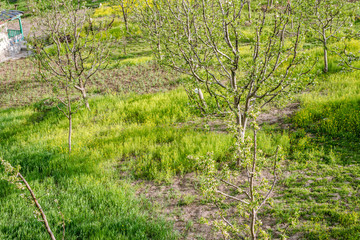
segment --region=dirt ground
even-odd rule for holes
[[[221,239],[222,235],[213,231],[211,227],[205,224],[200,223],[200,219],[201,217],[213,219],[216,213],[217,209],[216,207],[211,205],[202,203],[202,197],[200,191],[196,187],[197,185],[195,175],[193,173],[180,177],[176,177],[170,185],[159,184],[149,181],[139,181],[135,184],[139,186],[138,194],[143,195],[152,202],[157,205],[162,209],[160,214],[167,217],[169,220],[174,222],[174,226],[181,234],[183,239]]]
[[[257,121],[260,126],[264,124],[272,125],[277,124],[279,128],[284,129],[288,129],[291,124],[286,121],[286,120],[297,112],[300,106],[300,103],[297,102],[293,103],[289,103],[286,107],[282,108],[272,108],[268,111],[263,113],[258,116]],[[213,119],[198,119],[196,120],[178,124],[179,127],[186,125],[190,125],[195,128],[200,129],[204,129],[206,128],[211,131],[224,133],[228,132],[228,124],[223,120],[219,118]]]
[[[213,204],[206,201],[199,188],[197,178],[193,172],[180,177],[176,177],[171,184],[164,185],[149,181],[138,181],[134,183],[138,188],[137,194],[144,196],[151,201],[154,205],[159,206],[160,211],[159,214],[174,222],[174,227],[181,235],[181,239],[192,240],[204,239],[208,240],[225,239],[220,232],[216,232],[211,225],[214,220],[219,220],[218,208]],[[262,229],[273,229],[274,234],[278,236],[277,227],[283,228],[287,226],[276,225],[276,220],[266,215],[266,217],[260,217],[263,223]],[[233,214],[236,218],[236,207],[234,200],[225,202],[230,206],[227,210],[228,213]],[[244,184],[247,179],[245,174],[240,174],[238,178],[232,181],[238,185]],[[272,181],[273,175],[266,172],[261,176]],[[228,192],[229,187],[221,186],[220,190],[224,192]],[[208,219],[210,225],[203,223],[200,218]],[[234,196],[245,200],[245,196],[239,194]],[[276,189],[272,194],[273,197],[277,196]],[[238,223],[242,223],[243,219]]]

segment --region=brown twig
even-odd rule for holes
[[[24,177],[19,173],[17,175],[22,181],[23,182],[30,193],[33,200],[37,208],[40,212],[42,218],[46,229],[49,235],[52,240],[56,240],[56,239],[50,227],[45,214],[41,206],[37,200],[34,193],[31,188],[30,186]]]

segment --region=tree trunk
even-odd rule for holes
[[[69,113],[69,119],[68,117],[69,121],[69,130],[68,139],[68,143],[69,155],[71,152],[71,145],[72,129],[72,113]]]
[[[327,47],[327,43],[328,42],[324,41],[324,72],[327,73],[328,71],[328,54]]]
[[[254,184],[254,179],[256,170],[257,152],[257,133],[258,132],[254,131],[254,148],[253,159],[250,175],[250,194],[251,202],[253,205],[256,201],[255,200]],[[252,240],[256,240],[256,231],[255,227],[256,223],[256,217],[257,215],[256,210],[254,204],[252,207],[251,220],[251,224],[250,228],[251,234],[251,238]]]
[[[236,140],[238,141],[239,145],[239,147],[245,142],[245,138],[246,126],[247,121],[243,116],[242,118],[240,111],[236,116]],[[240,148],[238,150],[238,152],[237,165],[240,166],[241,160],[242,159],[241,152],[242,152]]]
[[[87,97],[86,90],[83,88],[82,92],[81,90],[82,94],[84,103],[86,107],[90,112],[91,110],[90,105],[89,105]]]
[[[127,54],[126,51],[126,40],[129,30],[127,15],[127,12],[126,14],[124,3],[120,4],[123,16],[124,23],[125,27],[125,31],[123,39],[123,46],[125,56]]]
[[[157,43],[157,50],[159,55],[159,59],[162,60],[161,49],[160,38]]]
[[[129,31],[128,24],[128,18],[127,20],[128,13],[125,8],[126,6],[124,5],[124,1],[121,1],[120,4],[121,9],[123,16],[123,18],[127,33]]]
[[[244,113],[242,117],[242,130],[241,134],[242,142],[246,141],[245,140],[245,136],[247,125],[247,120],[248,120],[246,116],[246,113]]]
[[[250,228],[251,232],[251,238],[252,240],[256,240],[256,231],[255,227],[256,223],[256,213],[255,208],[252,209],[251,218],[251,224]]]
[[[250,23],[252,19],[251,4],[251,0],[248,0],[248,15],[249,21]]]
[[[124,11],[123,9],[123,17],[126,30],[127,33],[129,30],[128,24],[128,20],[126,15]]]

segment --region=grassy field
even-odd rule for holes
[[[186,239],[188,232],[193,232],[197,239],[205,239],[192,221],[200,222],[199,218],[181,220],[186,222],[186,230],[177,228],[175,219],[164,213],[165,206],[151,201],[141,189],[142,183],[146,182],[152,186],[169,187],[180,178],[195,171],[195,164],[188,156],[203,156],[212,151],[219,166],[231,158],[233,139],[227,132],[225,121],[205,118],[189,104],[186,94],[181,85],[185,77],[166,69],[162,69],[153,62],[150,48],[136,34],[127,40],[127,55],[122,51],[122,24],[117,21],[112,30],[117,41],[112,47],[109,68],[96,75],[90,90],[91,113],[84,109],[74,115],[73,151],[70,157],[67,153],[67,121],[50,101],[51,92],[36,76],[36,72],[30,59],[0,63],[0,156],[13,164],[21,166],[21,171],[33,188],[47,214],[54,231],[59,238],[62,234],[62,220],[59,209],[64,216],[66,225],[66,239]],[[269,125],[264,123],[259,138],[259,148],[266,153],[273,153],[277,145],[281,145],[286,152],[286,161],[282,163],[282,174],[274,196],[274,204],[267,206],[260,216],[273,238],[312,239],[360,239],[360,80],[360,71],[350,72],[338,66],[339,59],[332,55],[330,59],[330,72],[326,74],[319,73],[324,66],[318,60],[313,69],[314,83],[292,101],[301,103],[299,109],[283,123]],[[43,226],[34,216],[32,207],[21,197],[23,193],[4,181],[0,181],[0,239],[48,239]],[[183,198],[187,192],[169,197],[180,208],[190,207],[199,208],[207,204],[198,193],[199,202],[190,197]],[[309,44],[311,60],[304,64],[311,65],[321,54],[321,49]],[[353,50],[359,50],[360,42],[354,40],[351,45]]]
[[[191,131],[187,129],[178,129],[172,124],[182,122],[189,118],[190,114],[186,105],[185,94],[179,90],[164,94],[122,97],[112,96],[94,98],[91,103],[93,107],[92,114],[85,111],[79,113],[74,123],[76,130],[74,137],[74,149],[70,158],[67,153],[65,140],[67,123],[55,109],[44,112],[38,112],[32,107],[1,110],[1,155],[13,164],[22,166],[21,172],[26,176],[36,190],[45,209],[54,209],[49,212],[52,225],[56,226],[58,219],[56,212],[57,207],[52,200],[58,199],[60,208],[67,221],[67,239],[170,239],[175,237],[169,230],[169,225],[158,219],[152,221],[151,208],[145,199],[135,197],[131,186],[125,181],[120,181],[120,171],[130,171],[134,177],[162,180],[168,180],[178,172],[192,170],[188,163],[183,161],[189,153],[203,154],[213,148],[219,138],[229,139],[228,137]],[[26,208],[26,202],[18,197],[19,192],[12,189],[7,183],[1,182],[1,233],[3,238],[42,239],[46,237],[42,230],[42,226],[33,218],[32,210]]]

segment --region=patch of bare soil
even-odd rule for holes
[[[283,129],[287,128],[291,125],[287,123],[286,124],[285,120],[293,115],[299,109],[300,103],[296,102],[297,103],[292,103],[287,105],[286,107],[281,109],[277,108],[272,109],[266,113],[262,113],[257,119],[260,125],[265,123],[270,125],[275,124],[277,124]]]
[[[105,70],[97,73],[94,77],[94,83],[97,87],[98,93],[114,92],[127,93],[131,92],[135,92],[141,94],[154,93],[156,92],[170,90],[178,87],[178,83],[176,82],[178,77],[177,73],[170,72],[158,67],[154,64],[150,64],[146,65],[128,66],[123,66],[117,69]]]
[[[267,124],[271,125],[276,124],[282,129],[288,129],[291,124],[286,122],[286,120],[297,112],[301,104],[297,102],[289,104],[284,108],[273,108],[267,112],[261,114],[257,119],[259,125]],[[194,127],[196,129],[200,129],[204,130],[207,129],[214,132],[225,133],[228,131],[228,125],[224,119],[217,118],[211,119],[205,119],[201,118],[196,120],[185,122],[187,123],[180,123],[178,127],[186,125]]]
[[[144,196],[156,205],[160,206],[161,211],[160,214],[168,218],[169,220],[174,222],[174,228],[180,232],[183,239],[205,239],[209,240],[216,239],[222,239],[222,235],[213,231],[211,227],[199,222],[201,217],[213,219],[217,211],[215,206],[205,203],[202,199],[201,193],[197,188],[197,182],[193,173],[184,176],[175,178],[172,184],[168,185],[158,184],[151,181],[140,181],[136,184],[141,186],[137,193]]]
[[[152,202],[154,206],[159,206],[160,212],[159,214],[174,222],[174,228],[181,233],[181,239],[193,240],[198,239],[204,239],[208,240],[219,239],[224,239],[222,234],[219,232],[215,232],[213,228],[210,226],[201,222],[201,218],[206,218],[210,224],[215,220],[220,220],[217,207],[213,204],[206,202],[200,191],[198,188],[198,182],[194,173],[190,173],[180,177],[175,177],[172,183],[168,185],[160,184],[150,181],[138,181],[133,183],[139,187],[137,194],[144,196]],[[260,217],[263,223],[263,228],[268,230],[272,228],[276,234],[276,221],[270,216],[266,216],[264,217]],[[229,207],[226,211],[231,215],[237,216],[236,211],[236,205],[230,200],[228,201]],[[239,185],[245,184],[246,178],[245,174],[241,174],[234,182]],[[265,173],[261,176],[271,180],[272,174],[270,173]],[[223,186],[219,189],[230,194],[229,189]],[[237,197],[245,200],[245,196],[241,195],[235,195],[231,194]]]

